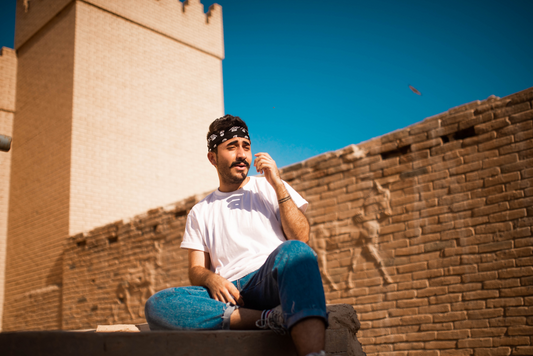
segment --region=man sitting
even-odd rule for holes
[[[280,333],[290,332],[299,355],[324,355],[325,331],[327,320],[324,292],[315,252],[306,243],[309,238],[309,224],[304,214],[308,203],[280,177],[275,161],[266,153],[255,153],[254,167],[265,177],[247,177],[252,159],[251,142],[245,121],[227,114],[211,123],[207,137],[209,162],[218,170],[219,188],[193,207],[188,216],[181,248],[188,249],[190,287],[170,288],[156,293],[145,303],[146,318],[152,330],[200,330],[268,328]]]

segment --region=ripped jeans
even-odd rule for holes
[[[299,241],[291,240],[283,243],[271,253],[262,267],[238,280],[232,282],[238,289],[245,303],[244,308],[260,310],[271,309],[281,304],[286,327],[290,328],[304,318],[315,317],[323,319],[327,327],[327,317],[324,291],[315,253],[309,246]],[[207,289],[199,286],[168,288],[155,294],[148,299],[145,306],[145,315],[151,330],[215,330],[230,329],[230,316],[238,306],[229,303],[225,303],[212,299]]]

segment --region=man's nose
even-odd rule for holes
[[[242,147],[238,147],[237,150],[237,157],[242,158],[246,158],[246,154],[244,148]]]

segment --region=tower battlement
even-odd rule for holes
[[[221,59],[224,57],[222,12],[222,7],[217,4],[211,5],[206,13],[200,0],[186,0],[182,2],[178,0],[117,0],[113,1],[103,0],[43,0],[37,1],[17,0],[16,15],[17,27],[15,35],[15,48],[18,49],[58,14],[69,6],[79,2],[107,12],[182,43]]]

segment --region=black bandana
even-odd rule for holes
[[[208,139],[207,142],[208,147],[208,151],[213,151],[217,146],[231,138],[241,137],[247,139],[251,141],[248,135],[248,131],[244,127],[238,126],[234,126],[227,130],[223,130],[217,133],[212,134]]]

